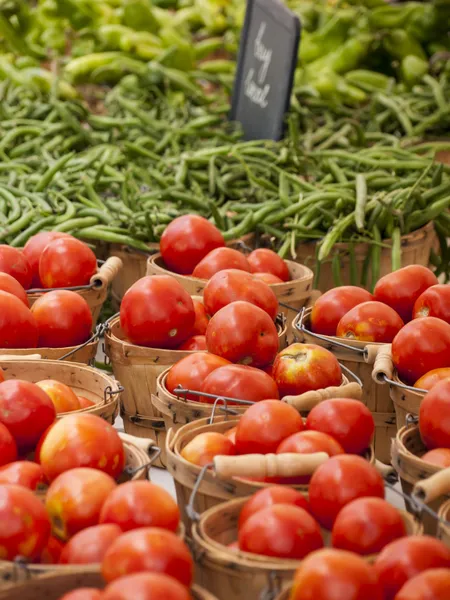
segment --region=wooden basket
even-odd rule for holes
[[[450,499],[442,504],[439,510],[439,517],[444,520],[448,522],[448,524],[440,523],[439,522],[437,536],[446,546],[450,548]]]
[[[113,305],[115,309],[119,308],[122,299],[126,291],[137,281],[146,275],[147,261],[150,254],[155,253],[159,251],[159,243],[152,243],[147,246],[149,246],[149,252],[147,253],[129,247],[124,245],[115,244],[111,244],[109,251],[110,256],[118,257],[122,262],[123,267],[111,283],[111,293]]]
[[[93,365],[97,352],[99,337],[95,333],[89,342],[79,346],[75,346],[56,348],[39,348],[17,349],[10,349],[0,348],[0,356],[23,357],[29,357],[38,356],[43,359],[50,360],[61,360],[69,362],[74,362]]]

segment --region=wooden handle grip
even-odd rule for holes
[[[385,383],[385,377],[392,380],[394,368],[392,357],[391,344],[381,345],[383,346],[378,347],[378,351],[374,361],[374,364],[372,373],[372,377],[375,382],[379,384],[381,383]]]
[[[0,355],[0,361],[6,361],[11,360],[9,361],[26,360],[38,360],[43,358],[40,354],[34,353],[35,354],[17,355]]]
[[[240,477],[262,478],[271,477],[292,477],[308,475],[312,474],[315,470],[330,457],[324,452],[310,454],[301,454],[289,453],[276,455],[272,454],[263,455],[261,454],[254,454],[238,456],[216,456],[214,460],[215,473],[221,478]]]
[[[390,465],[385,464],[380,461],[377,458],[375,461],[375,465],[374,465],[377,470],[383,477],[383,478],[388,479],[394,476],[396,476],[396,472],[394,468]]]
[[[119,432],[119,436],[123,441],[128,442],[138,447],[143,450],[147,453],[155,446],[155,442],[151,439],[147,438],[140,438],[123,432]]]
[[[351,382],[338,387],[330,387],[314,391],[306,392],[303,394],[295,396],[286,396],[282,398],[282,401],[288,403],[300,412],[308,412],[313,409],[316,405],[325,400],[332,398],[351,398],[359,400],[362,398],[362,389],[360,385],[355,382]]]
[[[443,495],[450,494],[450,467],[439,471],[428,478],[417,482],[414,486],[412,494],[422,501],[428,503],[438,498]]]
[[[116,276],[120,270],[122,268],[123,264],[120,258],[113,256],[107,259],[96,274],[92,276],[91,280],[91,284],[94,284],[98,287],[105,287],[109,285]]]

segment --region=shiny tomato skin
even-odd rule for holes
[[[430,371],[439,368],[450,367],[450,325],[439,319],[432,317],[425,317],[408,322],[397,335],[392,342],[392,358],[401,380],[409,385],[413,385],[421,377]]]
[[[71,388],[64,384],[55,380],[48,379],[37,382],[36,384],[49,396],[53,403],[57,414],[78,410],[81,408],[78,398]]]
[[[407,581],[395,597],[395,600],[448,600],[450,587],[450,569],[430,569],[415,576],[411,580]]]
[[[347,454],[334,456],[320,466],[311,477],[309,489],[309,499],[312,512],[324,528],[331,530],[337,516],[341,509],[355,499],[366,496],[384,498],[384,485],[383,478],[374,467],[361,457]]]
[[[445,379],[450,378],[450,367],[445,368],[439,368],[428,372],[415,382],[414,387],[424,390],[430,391],[436,384]]]
[[[38,327],[35,319],[32,313],[19,298],[7,292],[0,291],[0,347],[8,349],[21,348],[36,348],[38,343]]]
[[[32,314],[36,320],[39,336],[38,347],[50,347],[54,348],[74,346],[86,342],[90,337],[93,323],[92,314],[86,301],[81,295],[69,290],[55,290],[43,294],[34,304],[31,309]]]
[[[52,535],[50,535],[46,545],[42,551],[39,560],[40,564],[53,565],[58,564],[64,547],[64,543]]]
[[[0,368],[0,382],[1,384],[4,380],[5,382],[5,376],[4,372],[2,368]]]
[[[104,596],[102,592],[95,588],[80,588],[67,593],[59,599],[62,600],[103,600]]]
[[[380,302],[370,301],[358,305],[344,315],[339,322],[336,332],[337,337],[370,342],[390,343],[403,326],[404,324],[399,315],[390,307]]]
[[[6,273],[10,275],[19,282],[22,287],[26,290],[30,288],[32,279],[32,275],[30,266],[25,256],[19,249],[6,245],[0,245],[0,272]]]
[[[120,324],[127,338],[134,344],[151,347],[172,349],[176,348],[190,336],[195,322],[195,311],[191,297],[178,281],[170,276],[159,275],[144,277],[131,286],[122,299],[120,310]]]
[[[1,468],[9,463],[12,463],[17,460],[18,455],[16,442],[13,436],[4,424],[0,422],[0,475],[1,473]]]
[[[191,332],[192,336],[205,335],[208,323],[209,323],[209,317],[207,313],[203,302],[194,298],[192,300],[194,305],[195,315],[195,320],[193,328]]]
[[[39,261],[39,276],[44,288],[76,287],[89,284],[91,278],[97,271],[97,261],[94,252],[83,242],[72,237],[64,237],[55,239],[46,245],[41,254]]]
[[[192,273],[193,277],[209,280],[213,275],[223,270],[234,269],[250,272],[250,266],[245,256],[235,249],[226,247],[222,248],[218,248],[212,251],[199,262]]]
[[[165,575],[154,573],[140,573],[121,578],[117,582],[113,582],[107,586],[102,596],[102,600],[192,600],[192,597],[187,588],[173,578]]]
[[[422,440],[428,449],[443,448],[450,448],[450,379],[439,382],[424,397],[420,404],[419,415],[419,427]]]
[[[422,456],[420,459],[431,464],[444,468],[450,467],[450,448],[436,448],[429,451]]]
[[[34,493],[23,487],[4,483],[0,488],[0,520],[2,524],[0,531],[0,553],[1,559],[11,561],[20,556],[26,559],[37,559],[45,546],[50,534],[50,522],[42,502]]]
[[[107,583],[123,576],[145,571],[165,574],[174,578],[187,587],[191,585],[193,577],[193,560],[186,544],[172,532],[162,529],[148,527],[126,532],[119,537],[109,548],[102,563],[102,575]]]
[[[88,408],[94,406],[95,406],[95,402],[87,398],[82,396],[78,396],[78,399],[80,406],[81,409]]]
[[[287,264],[280,256],[270,249],[260,248],[251,252],[247,257],[247,259],[250,265],[252,273],[268,273],[273,275],[280,279],[283,283],[291,279]]]
[[[30,382],[15,379],[5,381],[0,384],[0,423],[3,423],[14,437],[20,454],[30,451],[34,448],[43,433],[55,420],[56,414],[54,406],[47,394],[36,385]]]
[[[31,237],[26,243],[22,251],[30,266],[32,277],[31,287],[35,289],[44,287],[43,286],[39,276],[39,263],[41,255],[47,245],[51,242],[56,239],[67,237],[73,237],[66,233],[53,231],[41,232]]]
[[[35,491],[45,485],[45,477],[41,465],[31,461],[24,461],[15,461],[0,467],[0,484],[12,484],[21,486],[29,489]]]
[[[279,485],[273,485],[259,490],[247,500],[242,509],[239,516],[238,529],[241,529],[246,521],[253,515],[259,511],[275,504],[288,504],[296,506],[309,512],[309,505],[305,496],[300,492],[288,487]]]
[[[165,264],[171,270],[177,273],[188,275],[192,273],[197,265],[208,253],[217,248],[225,246],[225,242],[223,237],[219,230],[211,223],[204,218],[197,215],[184,215],[173,220],[166,228],[161,236],[160,245],[160,251]]]
[[[237,365],[229,364],[213,371],[213,372],[206,377],[200,390],[216,397],[224,396],[230,398],[234,398],[253,402],[257,402],[268,399],[278,399],[278,390],[274,379],[262,370],[243,365]],[[199,397],[202,402],[213,404],[215,399],[204,397]]]
[[[178,350],[185,351],[207,351],[206,341],[206,337],[203,335],[197,335],[189,338],[178,347]]]
[[[114,524],[102,524],[89,527],[75,534],[65,545],[61,553],[59,563],[62,564],[97,564],[101,563],[108,549],[111,545],[122,533],[120,527]]]
[[[201,391],[203,383],[210,373],[219,368],[231,364],[230,362],[222,358],[206,352],[200,352],[187,356],[181,359],[171,367],[165,381],[166,388],[171,394],[176,394],[175,390],[179,385],[186,389]],[[203,401],[202,398],[194,394],[187,394],[185,398],[196,401]]]
[[[206,341],[209,352],[227,359],[234,363],[240,363],[255,367],[263,367],[272,363],[278,351],[279,343],[276,325],[266,312],[254,305],[243,301],[236,301],[219,310],[210,320],[206,333]]]
[[[235,445],[227,436],[217,432],[205,432],[199,434],[186,445],[181,452],[181,456],[190,463],[195,464],[202,467],[212,462],[214,457],[218,455],[225,455],[229,456],[235,454]]]
[[[413,312],[413,318],[429,317],[429,316],[438,318],[445,321],[450,324],[450,286],[447,284],[439,284],[430,287],[423,292],[415,302]]]
[[[0,272],[0,290],[11,294],[15,296],[20,300],[21,300],[26,307],[29,308],[29,304],[28,297],[25,290],[19,282],[15,278],[10,275],[6,273]]]
[[[416,265],[410,265],[388,274],[381,278],[374,287],[374,296],[375,300],[385,303],[396,311],[405,323],[411,320],[415,302],[424,291],[430,287],[438,284],[438,280],[432,271],[424,266]]]
[[[375,430],[374,418],[369,410],[361,401],[347,398],[338,398],[334,399],[325,400],[314,407],[308,415],[306,423],[307,429],[318,431],[328,434],[338,442],[344,449],[346,453],[360,454],[369,447]]]
[[[274,275],[270,273],[253,273],[253,277],[255,280],[259,280],[269,285],[284,283],[284,281]]]
[[[372,294],[362,288],[354,286],[342,286],[340,287],[331,289],[318,298],[313,307],[311,314],[311,327],[314,332],[322,335],[335,336],[338,324],[342,317],[350,310],[359,304],[373,300]]]
[[[393,600],[406,581],[429,569],[443,568],[450,569],[450,550],[440,541],[427,535],[416,535],[401,538],[387,545],[376,558],[374,566],[385,595],[385,600]]]

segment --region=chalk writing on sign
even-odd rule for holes
[[[257,73],[255,68],[250,68],[245,78],[245,95],[255,104],[265,109],[268,104],[268,95],[270,91],[271,85],[265,82],[270,64],[272,59],[272,49],[267,48],[264,44],[263,38],[266,28],[266,22],[261,22],[258,33],[255,39],[253,56],[261,63]]]

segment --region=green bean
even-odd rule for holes
[[[30,226],[25,229],[9,242],[9,245],[13,247],[23,247],[30,237],[44,230],[49,226],[53,225],[55,219],[51,216],[49,217],[45,217],[32,223]],[[33,216],[34,219],[34,213]]]
[[[54,231],[63,232],[68,232],[89,227],[98,224],[98,219],[95,217],[84,217],[82,218],[74,218],[66,221],[54,228]]]
[[[0,230],[0,240],[3,240],[8,237],[17,233],[28,226],[35,217],[35,211],[28,211],[21,216],[13,222],[9,222],[4,230]]]
[[[401,268],[401,233],[399,227],[395,227],[392,233],[392,249],[391,253],[392,267],[392,271],[395,271]]]
[[[279,195],[281,203],[284,207],[289,207],[290,203],[289,198],[289,182],[286,176],[285,172],[282,172],[279,179]]]
[[[225,240],[228,241],[239,238],[248,233],[252,230],[254,219],[253,220],[254,215],[250,211],[245,217],[238,225],[229,229],[223,235]]]
[[[9,205],[11,209],[8,213],[8,222],[10,223],[16,221],[19,217],[21,212],[19,200],[10,192],[2,185],[0,188],[0,196],[6,201],[7,205]]]
[[[90,239],[120,244],[141,250],[145,252],[149,252],[149,247],[141,241],[129,235],[122,235],[106,230],[106,228],[94,227],[88,226],[90,227],[79,228],[76,232],[77,237],[84,239]]]
[[[75,153],[69,153],[62,156],[50,167],[47,170],[42,176],[34,187],[34,191],[38,192],[42,191],[47,188],[55,176],[73,157]]]
[[[365,217],[365,209],[367,202],[367,185],[365,177],[363,174],[358,173],[356,176],[356,193],[355,216],[355,222],[358,230],[361,231],[364,229]]]
[[[332,267],[332,271],[334,284],[337,288],[338,287],[342,285],[341,271],[341,267],[338,253],[335,253],[332,259],[331,265]]]

